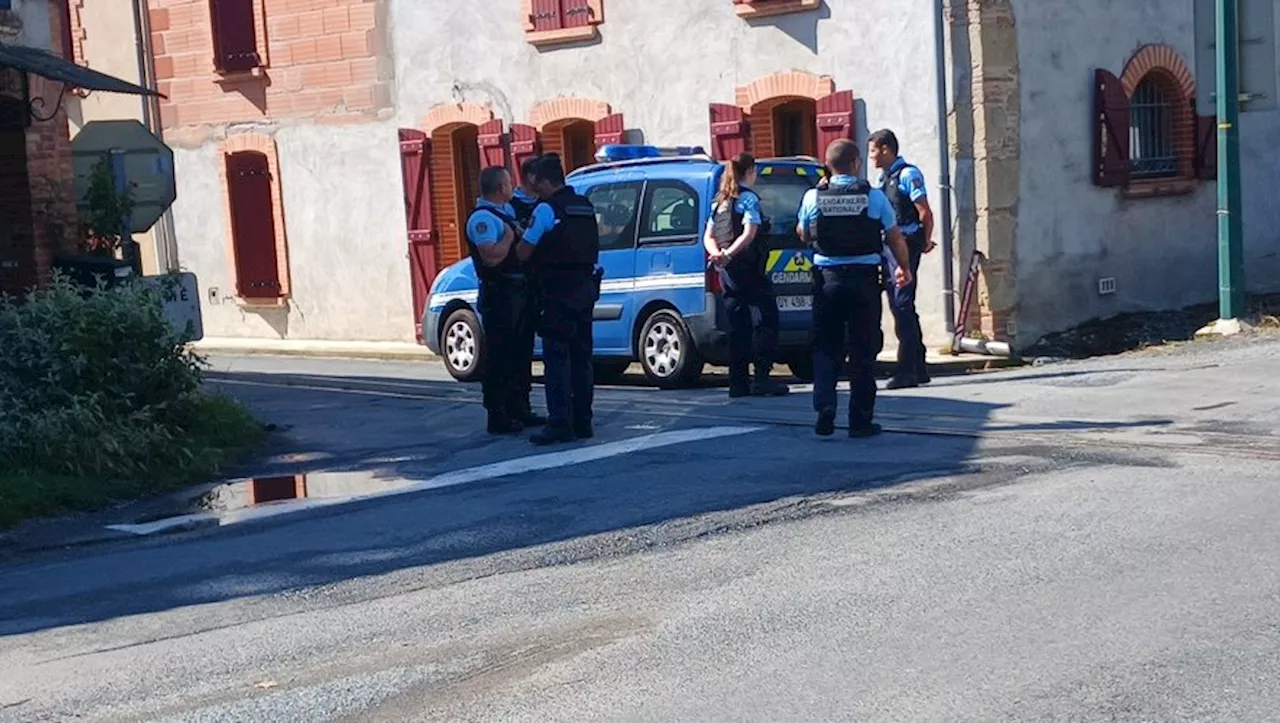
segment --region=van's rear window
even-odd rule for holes
[[[816,185],[824,171],[820,168],[805,166],[759,164],[757,181],[752,188],[760,196],[763,215],[770,220],[769,248],[799,248],[801,243],[795,231],[798,220],[798,211],[805,192]]]

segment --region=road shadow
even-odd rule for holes
[[[803,397],[731,403],[715,386],[674,395],[621,387],[602,391],[597,405],[599,437],[589,443],[547,451],[533,449],[525,439],[496,439],[482,433],[478,386],[439,381],[245,372],[209,374],[211,384],[240,398],[265,420],[280,426],[286,437],[271,459],[241,472],[259,479],[276,503],[323,490],[322,476],[358,472],[374,487],[398,480],[427,481],[494,462],[621,443],[641,437],[706,428],[743,430],[681,444],[640,444],[623,455],[318,509],[303,510],[262,525],[247,523],[225,527],[216,535],[163,537],[57,561],[0,568],[0,637],[262,595],[274,595],[390,573],[451,564],[465,565],[494,554],[533,555],[543,564],[571,561],[575,554],[541,546],[567,542],[586,559],[613,552],[621,531],[683,530],[684,537],[757,523],[752,511],[767,505],[793,506],[796,499],[838,495],[927,477],[977,474],[976,451],[994,413],[1006,405],[923,396],[882,398],[886,428],[895,429],[894,415],[946,427],[934,436],[888,434],[873,440],[814,439],[811,414]],[[1084,420],[1062,420],[1023,429],[1069,431],[1098,425]],[[1111,463],[1151,466],[1157,461],[1117,459]]]

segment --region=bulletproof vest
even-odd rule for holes
[[[744,215],[737,211],[734,199],[726,199],[717,209],[713,222],[713,236],[718,248],[724,250],[730,247],[742,233],[744,229]]]
[[[531,221],[533,211],[537,204],[537,199],[527,201],[523,200],[520,196],[516,196],[511,199],[511,204],[515,212],[515,220],[521,225],[527,228]]]
[[[902,193],[900,189],[900,178],[902,173],[909,168],[915,168],[914,166],[904,163],[885,178],[882,189],[888,198],[895,211],[898,225],[903,227],[915,224],[919,224],[921,220],[917,209],[909,194]]]
[[[593,272],[599,256],[599,233],[595,210],[589,199],[579,195],[569,186],[565,186],[545,202],[553,209],[558,223],[538,241],[534,257],[535,267],[539,273],[575,271]]]
[[[468,237],[467,242],[469,254],[473,261],[477,277],[481,281],[499,281],[505,276],[509,276],[521,273],[521,265],[516,254],[516,243],[512,243],[508,253],[502,262],[495,266],[486,266],[482,261],[477,247]],[[481,211],[486,211],[496,216],[514,232],[518,240],[519,232],[515,224],[515,219],[508,216],[499,209],[492,206],[478,206],[472,212],[472,216]],[[467,223],[468,227],[470,223],[470,216]]]
[[[722,250],[729,248],[743,232],[745,227],[745,216],[736,209],[736,199],[727,199],[726,203],[719,206],[713,219],[712,233],[718,247]],[[766,250],[766,239],[769,227],[767,218],[757,231],[757,236],[746,252],[757,255]],[[741,192],[754,192],[743,185]]]
[[[817,223],[817,234],[813,244],[817,251],[825,256],[857,256],[881,253],[883,226],[879,220],[871,218],[869,214],[870,185],[865,180],[858,180],[848,187],[830,187],[816,190],[819,216]]]

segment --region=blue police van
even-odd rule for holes
[[[651,146],[606,146],[597,157],[600,162],[569,173],[566,182],[593,202],[599,224],[602,291],[594,312],[594,347],[597,378],[604,382],[621,376],[631,364],[638,362],[649,382],[661,388],[678,388],[696,383],[706,364],[725,365],[728,357],[726,316],[720,299],[718,275],[709,270],[702,238],[723,167],[700,149],[673,154]],[[813,157],[757,160],[758,181],[752,188],[761,197],[769,255],[768,264],[780,310],[779,361],[804,381],[812,378],[808,334],[811,324],[810,252],[796,236],[797,213],[804,193],[819,182],[824,169]],[[462,381],[478,381],[484,373],[483,334],[477,307],[478,284],[471,259],[465,258],[442,271],[431,288],[422,323],[427,346],[442,358],[451,376]],[[534,356],[540,359],[540,340]]]

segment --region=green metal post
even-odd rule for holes
[[[1220,319],[1239,319],[1245,312],[1244,274],[1240,190],[1239,133],[1238,129],[1239,107],[1238,46],[1239,41],[1238,0],[1216,0],[1216,96],[1218,159],[1218,206],[1217,210],[1219,263]]]

